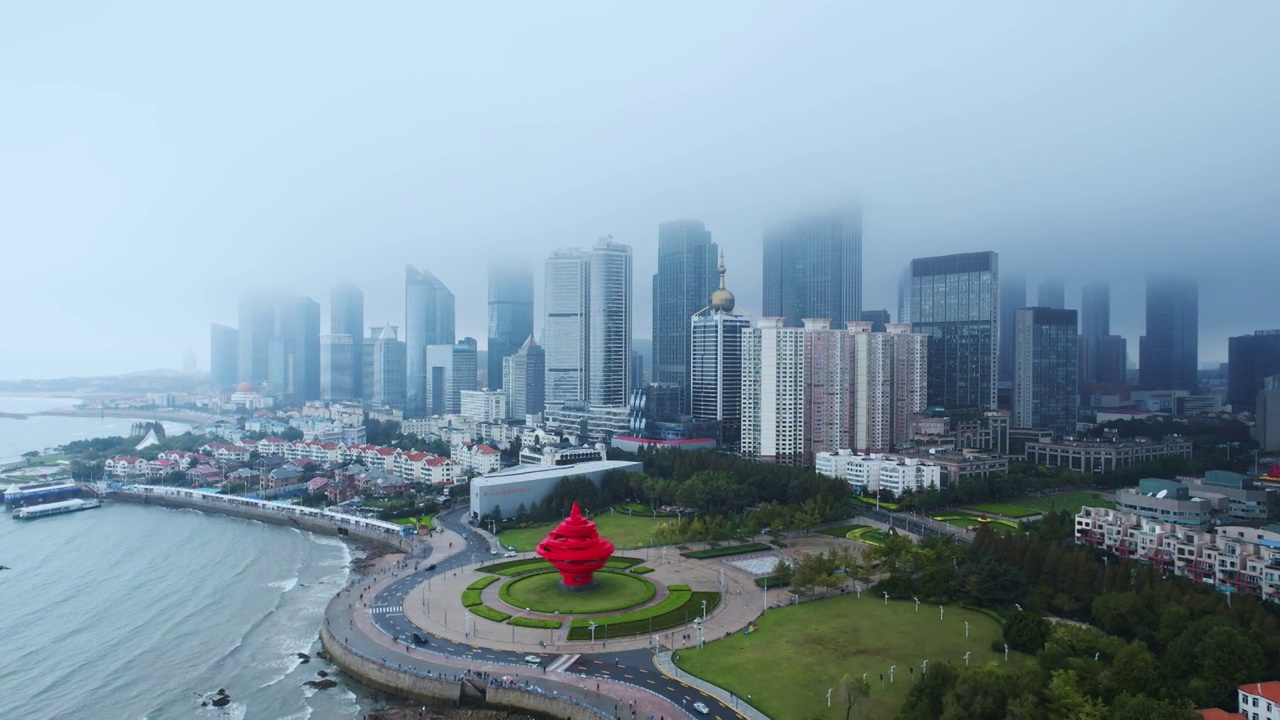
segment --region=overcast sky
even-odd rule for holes
[[[1201,362],[1226,360],[1226,337],[1280,324],[1280,2],[980,3],[724,2],[292,3],[254,2],[12,2],[0,11],[0,237],[6,250],[0,293],[0,379],[178,367],[188,347],[208,369],[208,322],[235,324],[237,296],[246,287],[275,286],[310,295],[327,307],[329,287],[349,280],[366,290],[367,324],[403,323],[403,263],[431,268],[457,295],[457,334],[484,338],[486,260],[493,255],[523,255],[537,268],[540,313],[542,259],[558,247],[587,246],[604,233],[635,247],[635,334],[648,336],[658,222],[700,217],[724,250],[740,309],[760,314],[762,226],[799,209],[854,196],[864,204],[865,308],[894,307],[897,277],[910,257],[991,249],[1034,282],[1051,271],[1068,274],[1068,305],[1077,305],[1080,280],[1101,275],[1113,279],[1113,330],[1129,336],[1132,356],[1143,324],[1143,277],[1151,268],[1185,271],[1201,277]]]

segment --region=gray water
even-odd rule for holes
[[[48,398],[0,397],[0,412],[20,414],[33,413],[24,418],[0,417],[0,465],[21,460],[21,454],[31,450],[40,451],[76,440],[115,436],[127,436],[136,420],[127,418],[38,415],[41,411],[73,407],[79,403],[78,399]],[[179,434],[191,428],[190,424],[168,421],[162,421],[166,431],[171,434]]]
[[[96,718],[125,720],[179,718],[293,719],[357,717],[362,699],[345,684],[320,692],[301,685],[329,665],[317,660],[301,665],[296,652],[313,653],[325,604],[347,579],[352,550],[339,540],[283,527],[189,511],[109,503],[100,509],[22,522],[0,515],[0,564],[11,567],[0,575],[0,718]],[[224,709],[200,708],[201,696],[225,688],[234,701]],[[72,438],[44,437],[45,446]]]

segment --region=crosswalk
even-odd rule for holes
[[[384,605],[382,606],[377,606],[370,608],[371,614],[386,614],[403,613],[403,607],[394,605]]]
[[[579,654],[564,654],[556,658],[547,668],[547,672],[556,672],[565,670],[575,662],[577,661],[580,656]]]

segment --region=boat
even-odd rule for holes
[[[10,485],[4,492],[4,503],[11,506],[27,504],[33,501],[43,502],[75,494],[80,491],[80,486],[71,479],[60,479],[58,480],[47,480]]]
[[[103,501],[96,499],[72,499],[63,501],[20,508],[13,513],[14,519],[30,519],[73,512],[101,507]]]

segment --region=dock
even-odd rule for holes
[[[101,507],[103,501],[95,499],[72,499],[63,501],[20,508],[13,513],[14,519],[30,519],[73,512]]]

